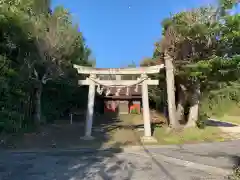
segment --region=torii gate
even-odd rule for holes
[[[90,76],[84,80],[79,80],[78,83],[80,85],[89,85],[88,101],[88,105],[86,118],[85,131],[85,135],[82,139],[89,140],[93,139],[92,135],[91,137],[92,131],[93,117],[95,93],[96,85],[109,86],[127,87],[137,85],[141,85],[142,89],[142,100],[143,108],[144,130],[144,135],[143,140],[152,140],[151,131],[151,124],[150,117],[149,102],[148,89],[148,85],[157,85],[159,84],[158,80],[152,80],[148,78],[148,74],[155,74],[160,72],[160,69],[164,68],[164,64],[153,66],[148,67],[128,68],[101,69],[89,67],[74,65],[74,68],[77,69],[78,73],[88,75]],[[99,75],[139,75],[138,80],[123,80],[119,79],[115,80],[100,80],[97,76]]]

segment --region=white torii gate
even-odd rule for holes
[[[88,106],[86,120],[85,131],[85,135],[82,139],[89,140],[93,139],[92,135],[91,137],[92,131],[93,117],[95,93],[95,86],[99,84],[107,86],[129,86],[137,84],[141,85],[142,89],[142,101],[143,107],[144,129],[144,135],[143,140],[152,140],[151,131],[150,111],[149,106],[148,85],[157,85],[159,84],[158,80],[152,80],[146,75],[151,74],[155,74],[160,72],[160,69],[164,68],[164,64],[160,65],[147,67],[132,68],[114,69],[100,69],[94,68],[75,65],[73,66],[77,70],[79,74],[89,74],[90,76],[84,80],[79,80],[78,83],[80,85],[89,85],[88,102]],[[140,79],[136,80],[101,80],[97,79],[97,75],[140,75]]]

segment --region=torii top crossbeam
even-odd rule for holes
[[[104,75],[114,74],[117,75],[122,75],[126,74],[131,75],[136,74],[134,75],[141,74],[152,74],[159,73],[160,69],[164,68],[164,64],[159,65],[146,67],[128,68],[104,68],[106,69],[96,68],[88,67],[84,66],[74,65],[74,68],[77,69],[78,73],[81,74],[87,74]]]

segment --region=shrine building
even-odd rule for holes
[[[116,112],[120,114],[139,113],[137,114],[141,113],[142,109],[141,101],[142,99],[141,85],[135,85],[137,86],[126,87],[122,87],[119,91],[117,86],[113,87],[110,88],[109,94],[106,94],[106,93],[102,95],[102,98],[104,102],[104,113],[111,112]],[[135,75],[111,75],[113,76],[105,75],[100,75],[99,78],[101,80],[137,80],[137,76]]]

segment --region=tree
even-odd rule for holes
[[[13,56],[18,56],[17,61],[17,67],[21,66],[28,79],[32,84],[34,88],[35,100],[34,106],[35,112],[35,122],[39,123],[41,119],[41,98],[43,87],[48,81],[55,81],[61,77],[67,77],[67,75],[74,74],[72,63],[90,65],[91,67],[91,63],[88,60],[91,53],[90,49],[85,44],[82,34],[78,31],[78,27],[72,23],[70,14],[65,9],[61,7],[56,8],[53,12],[49,12],[49,0],[44,4],[35,4],[39,1],[22,0],[24,1],[10,1],[6,0],[1,2],[1,6],[0,6],[2,14],[0,17],[0,23],[4,24],[2,31],[1,38],[3,38],[5,43],[0,44],[5,48],[1,50],[1,54],[6,54],[11,59],[17,59]],[[12,34],[18,31],[22,33],[22,35]],[[15,27],[16,31],[12,31],[13,27]]]
[[[219,24],[219,28],[220,34],[218,38],[219,42],[218,48],[217,52],[219,56],[224,56],[231,57],[236,54],[240,54],[240,49],[239,45],[240,41],[240,16],[239,14],[235,14],[237,15],[227,16],[223,17],[224,21],[224,23]]]
[[[175,84],[174,71],[173,58],[172,58],[165,52],[164,56],[166,72],[166,82],[167,88],[168,104],[169,122],[170,127],[173,128],[178,128],[179,126],[179,122],[176,116],[176,112],[175,93]]]
[[[239,44],[239,34],[240,30],[239,23],[239,14],[229,16],[225,8],[230,9],[238,2],[236,1],[223,1],[218,8],[208,7],[199,8],[184,12],[179,13],[163,20],[162,24],[163,28],[162,37],[161,41],[155,44],[156,48],[153,54],[153,58],[160,57],[166,52],[172,57],[173,61],[176,82],[177,102],[178,102],[177,109],[177,120],[183,120],[187,105],[190,104],[188,120],[187,126],[195,126],[198,116],[200,96],[200,89],[205,90],[206,86],[210,83],[211,75],[209,72],[218,71],[217,69],[212,69],[217,58],[213,58],[217,55],[230,57],[236,54],[239,54],[239,49],[237,44]],[[221,62],[224,70],[230,73],[232,71],[223,63],[225,60]],[[224,11],[224,15],[220,13]],[[236,60],[233,64],[237,64]],[[173,81],[168,79],[167,81]],[[219,78],[223,76],[218,76]]]
[[[71,65],[72,60],[75,50],[78,49],[82,53],[82,57],[81,61],[87,61],[88,56],[90,55],[90,51],[86,49],[84,44],[82,35],[78,31],[77,25],[75,28],[72,24],[71,18],[68,12],[62,8],[59,7],[54,10],[54,12],[46,17],[42,16],[33,18],[33,22],[34,21],[32,34],[38,51],[39,59],[38,61],[35,61],[32,67],[33,69],[33,75],[36,81],[36,89],[35,93],[36,101],[36,112],[35,117],[36,121],[40,121],[40,114],[42,86],[44,83],[45,85],[48,80],[52,80],[64,75],[63,68]]]
[[[137,67],[136,63],[133,61],[132,62],[132,63],[128,65],[128,67],[132,67],[133,68]]]

